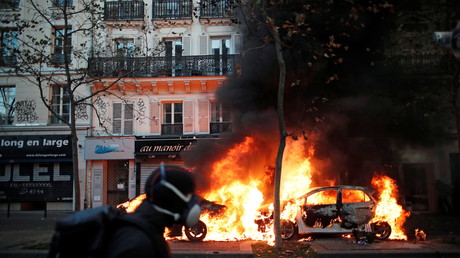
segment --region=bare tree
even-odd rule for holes
[[[112,75],[91,73],[87,63],[94,54],[94,43],[104,40],[103,8],[99,1],[81,0],[52,0],[48,1],[26,0],[21,3],[25,12],[23,16],[17,15],[13,17],[8,15],[2,15],[1,22],[15,28],[14,36],[19,44],[5,47],[12,53],[14,60],[6,65],[3,71],[36,86],[43,104],[51,114],[50,120],[54,123],[61,123],[68,126],[71,134],[72,144],[74,203],[74,210],[80,210],[81,197],[79,169],[77,120],[90,120],[91,108],[99,119],[98,102],[93,99],[103,93],[113,95],[123,100],[123,94],[113,90],[121,79],[128,74],[121,74],[114,79]],[[113,81],[101,88],[90,87],[95,83],[99,82],[106,77],[112,77]],[[49,97],[51,91],[58,94],[60,98]],[[15,107],[20,108],[17,102]]]

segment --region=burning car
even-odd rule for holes
[[[381,221],[374,221],[376,201],[372,194],[373,193],[369,188],[358,186],[333,186],[329,187],[323,187],[312,190],[302,196],[296,201],[290,201],[283,204],[284,209],[288,206],[294,204],[297,210],[295,218],[282,218],[281,223],[281,235],[282,239],[289,239],[299,234],[327,233],[342,234],[348,234],[353,233],[357,238],[364,236],[371,240],[376,239],[383,240],[388,238],[391,234],[391,227],[387,222]],[[255,220],[258,225],[259,231],[264,231],[272,220],[271,212],[264,209],[260,211],[260,217]]]

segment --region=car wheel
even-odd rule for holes
[[[391,234],[392,230],[390,225],[386,222],[378,221],[379,222],[372,223],[372,227],[373,231],[375,234],[375,238],[379,240],[383,240],[388,239]]]
[[[294,223],[288,220],[282,220],[281,223],[281,237],[283,240],[287,240],[292,238],[297,235],[297,229]]]
[[[207,227],[205,223],[200,220],[194,225],[194,226],[185,228],[185,234],[189,240],[194,241],[201,241],[206,237],[207,231]]]

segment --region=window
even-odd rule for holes
[[[0,9],[11,9],[18,8],[19,6],[19,1],[21,0],[2,0],[0,3]]]
[[[230,116],[230,112],[223,107],[223,105],[215,102],[211,102],[211,110],[212,122],[228,122],[231,120]]]
[[[182,56],[183,48],[181,39],[168,39],[166,40],[165,41],[165,56],[168,57],[173,57],[171,56],[180,57]]]
[[[231,122],[231,113],[221,104],[215,102],[211,102],[211,122],[210,126],[211,134],[216,133],[228,132],[232,130],[230,120]]]
[[[230,51],[230,39],[226,38],[221,38],[217,39],[212,39],[211,44],[212,51],[214,64],[214,71],[215,75],[227,75],[228,71],[231,71],[231,63],[228,59],[228,55]]]
[[[132,135],[133,133],[133,124],[134,126],[133,113],[134,105],[131,103],[113,103],[113,125],[112,132],[113,134],[117,134]]]
[[[0,41],[1,45],[0,46],[1,50],[0,55],[1,55],[0,64],[2,66],[11,66],[16,64],[17,62],[15,52],[18,48],[18,36],[19,32],[16,30],[2,30],[1,33],[0,37],[1,37]]]
[[[54,7],[69,7],[73,6],[73,0],[51,0],[53,8]]]
[[[182,103],[163,103],[164,109],[163,124],[182,124]]]
[[[230,39],[228,38],[221,38],[217,39],[212,39],[211,45],[212,49],[212,54],[215,55],[225,55],[230,54]]]
[[[14,114],[15,110],[14,106],[15,102],[15,87],[13,86],[0,86],[0,125],[5,125],[12,124],[14,121]]]
[[[54,30],[54,52],[52,57],[53,59],[53,63],[58,64],[64,64],[65,58],[64,60],[64,55],[67,54],[67,59],[69,63],[71,60],[71,42],[72,40],[71,35],[72,31],[70,28],[64,29],[66,28],[59,28]]]
[[[183,133],[183,106],[181,102],[177,102],[175,103],[163,103],[163,111],[162,134],[164,135],[179,135]]]
[[[342,192],[342,203],[350,203],[369,202],[370,200],[370,198],[365,192],[361,190],[351,189],[342,189],[341,194]]]
[[[135,49],[134,39],[118,39],[116,41],[115,39],[116,51],[117,56],[122,57],[134,57]]]
[[[53,86],[51,87],[52,91],[52,98],[51,107],[53,111],[65,121],[68,122],[70,121],[70,98],[68,92],[64,90],[64,87],[60,86]],[[51,124],[60,124],[64,122],[57,118],[57,116],[52,113],[51,112],[50,119]]]

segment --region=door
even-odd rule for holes
[[[343,187],[339,193],[338,203],[339,209],[339,214],[342,221],[342,227],[349,228],[354,228],[360,225],[365,224],[371,220],[373,216],[374,209],[374,205],[371,199],[367,193],[360,189],[343,189]]]
[[[108,160],[107,179],[107,205],[116,205],[125,202],[129,200],[128,193],[129,160]]]
[[[334,219],[338,218],[337,201],[337,189],[323,189],[325,190],[315,191],[308,195],[305,200],[305,203],[302,208],[302,219],[305,224],[309,227],[322,228],[326,228],[331,224]]]

